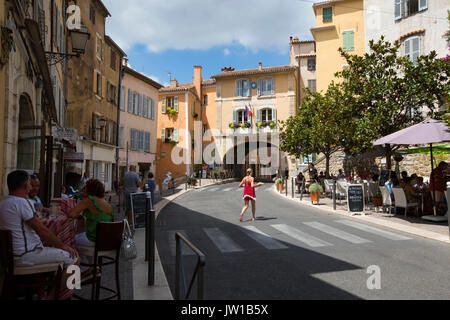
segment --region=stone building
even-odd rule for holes
[[[118,119],[120,111],[119,102],[121,61],[126,54],[121,49],[110,37],[105,34],[105,21],[111,15],[101,0],[78,1],[81,11],[82,26],[90,33],[91,37],[87,45],[85,53],[80,59],[70,59],[68,66],[68,93],[67,126],[78,130],[79,139],[76,144],[77,151],[81,156],[81,163],[67,163],[65,170],[65,178],[66,184],[77,186],[81,176],[84,172],[88,172],[89,177],[98,179],[104,183],[107,190],[111,190],[116,177],[117,167],[117,137]]]
[[[2,46],[0,56],[0,88],[3,92],[1,96],[1,111],[3,118],[0,129],[2,140],[2,168],[1,172],[2,180],[2,195],[8,192],[5,179],[8,173],[16,169],[24,169],[31,173],[36,173],[40,176],[41,184],[41,198],[46,205],[51,197],[58,194],[57,186],[61,184],[58,174],[61,162],[53,151],[58,144],[54,145],[52,134],[52,128],[64,126],[64,102],[60,90],[55,90],[55,87],[63,88],[64,79],[62,75],[63,65],[51,66],[56,64],[52,56],[47,55],[47,51],[59,53],[65,51],[65,40],[66,30],[63,26],[65,0],[51,0],[31,1],[0,1],[0,17]]]

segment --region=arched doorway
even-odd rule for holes
[[[40,153],[35,151],[40,149],[40,130],[35,129],[35,120],[33,108],[31,101],[28,95],[22,94],[19,99],[19,111],[18,134],[17,159],[17,163],[16,165],[17,169],[26,170],[30,172],[38,171],[35,169],[39,169],[39,157],[35,157]]]

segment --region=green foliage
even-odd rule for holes
[[[316,183],[312,183],[309,187],[309,191],[310,193],[314,192],[318,192],[322,193],[323,192],[323,188],[320,184]]]
[[[241,123],[240,126],[243,130],[245,127],[245,123]]]
[[[230,123],[229,126],[232,130],[233,129],[235,128],[235,124],[234,123]]]

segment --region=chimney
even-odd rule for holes
[[[259,62],[259,70],[262,70],[262,62]]]
[[[128,58],[126,57],[124,57],[122,61],[122,65],[128,67]]]
[[[194,66],[194,85],[198,95],[201,100],[202,98],[202,87],[201,89],[202,83],[202,67],[200,66]]]
[[[170,87],[178,87],[178,81],[175,79],[174,79],[170,81]]]

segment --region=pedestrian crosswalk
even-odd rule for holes
[[[326,223],[313,221],[294,226],[283,224],[278,224],[255,226],[240,225],[239,228],[245,236],[236,237],[236,232],[228,228],[209,227],[184,230],[173,230],[167,231],[169,248],[173,257],[176,254],[175,233],[179,232],[189,239],[189,233],[195,237],[198,247],[202,250],[201,245],[205,239],[210,241],[217,252],[224,254],[236,253],[243,252],[258,245],[268,250],[279,250],[288,249],[293,246],[298,246],[308,248],[323,248],[346,245],[369,245],[381,240],[398,241],[412,240],[411,238],[368,225],[345,219]],[[193,255],[192,251],[188,247],[183,247],[183,255]],[[254,246],[249,246],[248,239],[254,240]]]

